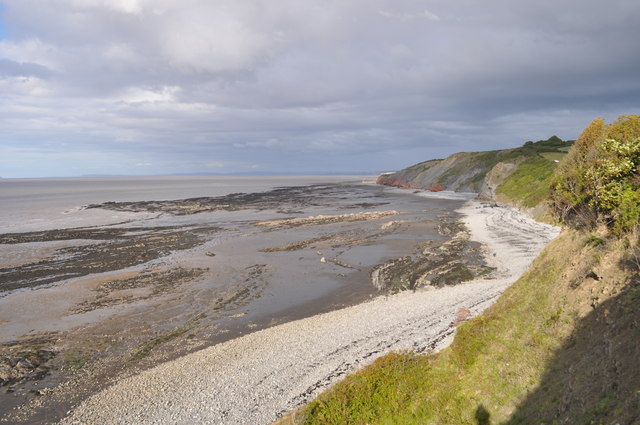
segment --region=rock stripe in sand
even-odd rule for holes
[[[62,423],[67,424],[270,424],[281,414],[300,405],[349,372],[392,350],[409,349],[420,351],[442,347],[448,343],[453,332],[451,325],[459,309],[468,308],[474,316],[490,305],[500,293],[520,275],[548,242],[559,233],[557,228],[538,223],[511,209],[499,207],[487,208],[476,202],[471,202],[461,210],[471,233],[471,239],[485,244],[489,261],[499,268],[498,279],[477,280],[453,287],[413,292],[378,298],[363,304],[262,330],[200,351],[160,365],[136,376],[124,379],[81,403]]]

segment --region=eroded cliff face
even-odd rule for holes
[[[394,173],[383,174],[378,178],[377,183],[401,188],[427,190],[435,191],[448,190],[460,192],[476,192],[485,195],[488,199],[493,199],[495,188],[501,183],[500,178],[506,178],[516,167],[516,162],[504,163],[499,160],[505,151],[490,151],[488,152],[458,153],[441,160],[434,160],[423,162]],[[490,181],[486,180],[491,176]],[[498,169],[493,172],[494,168]]]
[[[439,184],[437,184],[426,186],[421,186],[417,184],[407,181],[403,176],[394,173],[392,174],[384,174],[378,177],[376,183],[379,184],[396,187],[404,189],[409,189],[428,190],[434,192],[445,190],[445,188]]]
[[[496,190],[517,168],[517,162],[499,162],[488,172],[482,182],[479,193],[479,198],[483,199],[494,200],[496,199]]]
[[[440,164],[443,160],[438,159],[434,160],[426,161],[396,172],[384,174],[378,177],[377,182],[379,184],[407,189],[419,189],[424,190],[426,186],[432,186],[431,184],[425,185],[420,184],[420,180],[419,176]]]
[[[439,159],[423,162],[393,173],[386,173],[379,177],[377,182],[381,184],[411,189],[431,190],[435,191],[444,190],[479,193],[479,198],[511,202],[531,209],[545,198],[546,189],[550,183],[549,178],[556,166],[572,145],[574,141],[565,141],[555,136],[548,139],[535,142],[529,141],[517,148],[480,152],[466,152],[454,154],[444,159]]]

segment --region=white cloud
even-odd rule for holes
[[[128,63],[134,63],[138,60],[137,55],[133,48],[125,43],[119,42],[109,43],[105,48],[103,54],[105,59],[112,61]]]
[[[168,103],[176,101],[176,95],[180,93],[180,88],[175,86],[164,86],[156,89],[150,89],[138,87],[131,87],[126,89],[121,96],[116,97],[114,100],[126,103]]]
[[[51,94],[52,92],[48,84],[44,80],[34,77],[25,76],[13,77],[4,77],[0,76],[0,92],[6,97],[13,95],[29,96],[34,98],[47,96]]]
[[[169,66],[175,67],[180,71],[188,73],[195,72],[211,72],[230,71],[246,69],[254,65],[269,47],[268,39],[258,32],[242,19],[242,14],[230,7],[221,7],[214,10],[194,10],[187,8],[174,10],[170,17],[165,21],[163,31],[157,40]]]
[[[440,17],[432,12],[427,10],[425,10],[422,12],[422,16],[427,19],[435,21],[440,21]]]
[[[31,37],[23,40],[14,41],[4,40],[0,40],[0,58],[8,58],[16,62],[23,63],[35,63],[45,67],[55,69],[57,61],[56,57],[58,50],[56,47],[44,42],[36,37]]]
[[[226,168],[227,164],[221,161],[209,161],[204,164],[206,168],[207,167],[224,168],[225,166]]]
[[[241,149],[263,148],[272,149],[278,149],[289,148],[293,147],[292,144],[275,138],[271,138],[267,140],[250,141],[250,142],[233,143],[233,147]]]
[[[145,4],[147,5],[152,2],[142,0],[57,0],[57,2],[60,6],[69,5],[82,9],[97,8],[95,9],[103,8],[110,9],[121,13],[130,14],[140,14],[142,11]]]
[[[383,10],[378,13],[383,17],[404,20],[420,19],[420,18],[429,20],[434,21],[440,21],[440,17],[434,13],[428,10],[425,10],[418,12],[413,13],[393,12],[387,10]]]

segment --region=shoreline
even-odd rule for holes
[[[425,200],[408,192],[397,193],[380,186],[341,184],[282,188],[263,194],[232,195],[217,199],[199,198],[200,207],[227,208],[233,211],[202,212],[184,215],[162,214],[154,218],[105,226],[73,227],[2,235],[0,257],[11,269],[2,269],[5,281],[24,284],[24,288],[0,298],[0,383],[4,392],[0,398],[0,422],[31,424],[56,423],[72,407],[121,379],[204,348],[275,325],[362,303],[380,294],[370,280],[373,269],[411,257],[423,269],[431,264],[468,262],[470,257],[481,261],[476,243],[469,250],[456,250],[459,244],[448,244],[459,223],[460,200]],[[389,282],[416,281],[408,261],[402,261],[382,276]],[[150,206],[175,211],[192,204],[193,200],[156,201]],[[61,268],[76,276],[64,281],[38,286],[43,278],[55,280]],[[138,205],[108,204],[115,208],[143,207],[149,202],[141,201]],[[132,264],[145,260],[156,251],[158,258],[142,264]],[[246,205],[238,199],[253,198],[253,205]],[[24,252],[30,252],[30,257],[13,262]],[[434,251],[439,260],[424,260]],[[184,249],[166,250],[169,243]],[[150,214],[145,211],[126,214]],[[236,210],[242,205],[252,208]]]
[[[482,243],[487,261],[497,268],[496,278],[480,279],[450,287],[401,293],[375,299],[361,304],[264,329],[193,353],[124,379],[81,403],[61,423],[68,424],[95,423],[154,423],[158,421],[181,423],[193,422],[270,424],[283,414],[296,408],[345,375],[369,363],[391,350],[408,349],[420,352],[445,347],[452,339],[456,314],[463,309],[470,310],[473,317],[485,309],[512,283],[521,275],[543,247],[558,234],[558,229],[535,221],[513,209],[471,200],[458,210],[469,230],[471,240]]]

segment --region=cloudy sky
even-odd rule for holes
[[[640,113],[640,2],[636,0],[544,0],[515,2],[506,0],[5,0],[0,0],[0,177],[68,176],[94,174],[148,175],[182,173],[300,173],[381,171],[398,169],[426,159],[442,157],[455,152],[504,148],[550,137],[574,138],[595,116],[613,119],[621,113]]]

